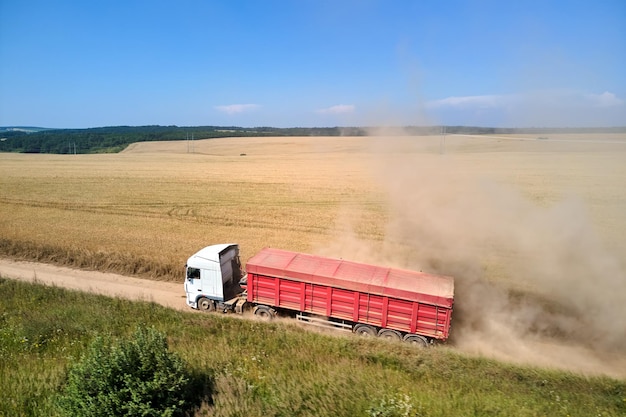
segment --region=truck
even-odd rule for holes
[[[238,244],[218,244],[203,248],[188,259],[184,286],[187,303],[192,309],[238,313],[251,311],[259,318],[270,320],[278,315],[291,317],[309,324],[349,331],[362,336],[379,337],[392,340],[399,340],[425,347],[437,341],[444,341],[449,337],[454,298],[454,278],[447,276],[355,262],[272,248],[264,248],[247,261],[245,268],[241,265]]]

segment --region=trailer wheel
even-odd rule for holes
[[[422,348],[425,348],[429,346],[428,340],[424,337],[420,335],[412,334],[407,334],[404,338],[403,340],[408,343],[415,346]]]
[[[361,324],[356,324],[358,325],[354,326],[353,332],[359,336],[368,337],[374,337],[378,334],[375,328],[369,325]]]
[[[379,338],[392,341],[399,341],[402,339],[400,333],[394,330],[390,329],[381,329],[378,335]]]
[[[273,309],[267,306],[261,305],[254,307],[254,314],[259,318],[265,321],[269,321],[273,319],[276,315],[276,311]]]
[[[209,312],[215,311],[216,307],[215,306],[215,302],[212,300],[205,297],[202,297],[198,300],[197,304],[198,310],[202,311]]]

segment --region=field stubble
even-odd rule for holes
[[[186,258],[201,247],[214,243],[235,242],[241,244],[243,261],[266,246],[454,275],[457,286],[453,343],[466,350],[518,360],[536,360],[536,343],[555,340],[593,348],[622,358],[625,335],[626,194],[622,193],[626,178],[626,139],[624,135],[597,137],[551,137],[547,140],[475,137],[267,138],[235,138],[194,141],[191,153],[187,142],[137,143],[119,155],[0,155],[0,253],[9,256],[179,281]]]

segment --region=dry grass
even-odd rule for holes
[[[242,244],[244,259],[264,246],[286,247],[297,250],[311,250],[311,241],[322,240],[333,224],[337,209],[347,204],[364,207],[370,224],[375,224],[384,214],[381,195],[370,194],[366,183],[360,176],[363,170],[357,158],[343,162],[341,156],[328,152],[312,153],[317,144],[307,140],[305,145],[290,146],[279,142],[266,145],[257,140],[225,140],[195,141],[195,154],[175,153],[178,143],[169,144],[171,153],[146,152],[143,145],[120,155],[61,156],[4,154],[0,156],[0,174],[3,178],[0,187],[0,235],[12,245],[12,254],[17,256],[16,246],[23,246],[22,257],[33,257],[33,248],[41,248],[40,253],[56,247],[58,262],[75,264],[66,253],[89,257],[98,252],[116,258],[147,258],[156,264],[165,264],[180,269],[190,254],[208,244],[233,241]],[[89,266],[90,260],[83,260],[78,265]],[[153,274],[155,278],[180,279],[176,276],[159,277]],[[240,156],[240,149],[246,151],[248,156]],[[157,150],[164,144],[154,144]]]
[[[390,217],[395,216],[395,200],[420,192],[421,184],[409,183],[398,191],[393,186],[406,183],[404,178],[426,166],[441,164],[454,174],[444,186],[450,190],[467,185],[458,179],[489,179],[509,186],[537,205],[550,206],[570,193],[586,201],[594,223],[610,247],[625,260],[626,196],[621,187],[626,183],[626,136],[605,135],[591,139],[597,141],[560,142],[564,137],[530,141],[447,136],[444,147],[440,137],[394,138],[237,138],[194,141],[192,154],[186,142],[138,143],[119,155],[36,155],[0,154],[0,218],[1,254],[149,276],[158,279],[177,280],[180,269],[189,255],[205,245],[221,242],[240,242],[244,260],[266,245],[300,251],[335,252],[344,257],[365,257],[371,253],[384,252],[389,245],[406,254],[390,261],[408,266],[412,244],[389,228]],[[345,243],[345,236],[370,248],[365,254]],[[421,172],[423,183],[434,183],[439,171]],[[511,255],[504,248],[496,257],[501,260]],[[494,262],[494,274],[502,273]]]

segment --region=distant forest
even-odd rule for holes
[[[283,128],[261,127],[252,128],[207,126],[197,127],[157,126],[119,126],[82,129],[1,128],[0,129],[0,152],[38,153],[61,154],[112,153],[119,152],[132,143],[150,141],[193,140],[227,137],[297,136],[365,136],[373,129],[364,127],[295,128]],[[565,133],[626,133],[625,127],[607,128],[493,128],[458,126],[445,126],[445,134],[536,134]],[[410,135],[439,135],[444,129],[440,126],[432,126],[422,127],[411,126],[391,129],[399,134]],[[385,133],[389,134],[385,128]]]

